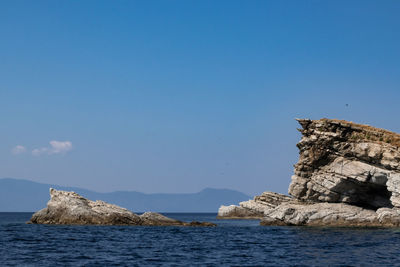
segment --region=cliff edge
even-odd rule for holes
[[[246,208],[250,212],[259,212],[254,218],[261,218],[261,225],[319,225],[342,226],[400,226],[400,135],[389,131],[368,126],[340,120],[323,119],[319,120],[297,119],[301,127],[302,138],[297,145],[300,155],[299,160],[295,167],[289,190],[291,197],[281,198],[280,203],[275,202],[261,210],[252,208],[241,203],[238,208]],[[238,217],[224,212],[224,206],[218,216],[223,218]]]

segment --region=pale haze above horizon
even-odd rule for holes
[[[182,193],[197,192],[205,188],[227,188],[253,195],[266,191],[286,193],[298,154],[296,144],[300,139],[296,118],[337,118],[400,132],[399,104],[400,96],[400,1],[126,1],[50,1],[4,1],[0,3],[0,139],[0,178],[6,177],[32,180],[37,182],[84,188],[101,192],[120,190],[145,192]]]

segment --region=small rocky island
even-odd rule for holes
[[[218,218],[240,218],[247,219],[254,218],[261,219],[260,225],[298,225],[323,226],[389,227],[400,227],[400,135],[389,131],[368,126],[340,120],[323,119],[319,120],[297,119],[301,126],[302,139],[297,145],[300,151],[300,158],[296,165],[289,189],[289,196],[270,192],[265,192],[251,200],[242,202],[237,206],[221,206],[218,212]]]
[[[62,191],[50,188],[50,200],[47,204],[47,207],[35,213],[28,223],[37,224],[51,224],[74,225],[123,225],[158,226],[216,226],[215,224],[206,222],[192,222],[188,223],[169,218],[158,213],[150,212],[145,213],[140,216],[124,208],[98,200],[92,201],[85,198],[74,192]]]

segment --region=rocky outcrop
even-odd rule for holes
[[[232,205],[226,206],[223,205],[219,208],[217,218],[220,219],[261,219],[263,216],[263,212],[258,212],[257,210],[253,210],[241,207],[241,206]]]
[[[301,126],[302,139],[297,145],[300,151],[300,158],[296,165],[288,193],[294,198],[276,205],[276,202],[262,210],[261,225],[313,225],[336,226],[400,226],[400,135],[389,131],[345,121],[324,119],[317,120],[298,119]],[[260,208],[250,209],[252,211],[260,213]]]
[[[298,120],[302,127],[300,131],[303,136],[301,140],[297,145],[300,151],[300,158],[295,167],[295,173],[292,177],[292,181],[289,188],[289,194],[298,199],[306,201],[325,202],[335,203],[340,202],[367,208],[376,209],[383,207],[400,207],[400,166],[400,152],[397,143],[400,139],[399,135],[391,132],[362,125],[341,121],[324,119],[315,121],[307,120]]]
[[[253,200],[244,201],[239,203],[239,206],[234,205],[226,206],[222,205],[219,209],[217,218],[222,219],[259,219],[264,217],[264,212],[273,209],[279,205],[283,203],[287,202],[291,200],[291,198],[285,195],[272,192],[264,192],[259,196],[255,196]]]
[[[57,224],[80,225],[131,225],[154,226],[215,226],[215,224],[204,222],[194,222],[188,223],[169,218],[158,213],[151,212],[147,212],[139,216],[124,208],[98,200],[92,201],[85,198],[74,192],[59,191],[51,188],[50,191],[51,200],[47,203],[47,207],[35,213],[28,223],[39,224]]]
[[[396,227],[400,225],[400,210],[397,209],[381,208],[376,211],[342,203],[316,203],[310,204],[298,202],[299,203],[286,203],[279,206],[275,209],[267,211],[260,223],[262,225],[292,225],[301,226],[305,225],[312,226],[332,226],[339,227],[343,226],[350,227]]]

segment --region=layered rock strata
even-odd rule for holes
[[[33,215],[28,223],[39,224],[57,224],[80,225],[131,225],[154,226],[215,226],[215,224],[204,222],[194,222],[188,223],[169,218],[158,213],[151,212],[147,212],[139,216],[124,208],[98,200],[92,201],[85,198],[74,192],[59,191],[51,188],[50,191],[51,200],[47,203],[47,207],[33,214]]]
[[[217,218],[222,219],[260,219],[264,217],[264,212],[267,210],[273,209],[282,203],[287,202],[291,200],[291,198],[285,195],[272,192],[265,192],[258,196],[255,196],[253,200],[244,201],[239,203],[239,206],[234,205],[226,206],[222,205],[219,209]]]
[[[368,126],[345,121],[324,119],[317,120],[298,119],[301,126],[302,139],[297,145],[300,151],[300,158],[296,165],[288,193],[294,198],[280,203],[273,202],[274,208],[267,207],[263,209],[249,209],[262,215],[261,225],[317,225],[340,226],[400,226],[400,135],[389,131]]]
[[[292,226],[301,226],[305,225],[312,226],[331,226],[340,227],[344,226],[349,227],[396,227],[400,226],[400,209],[381,208],[377,210],[366,209],[356,206],[343,203],[312,203],[314,204],[297,202],[298,203],[285,203],[278,206],[274,209],[266,211],[260,222],[261,225],[276,225],[280,226],[285,225]]]
[[[300,157],[298,162],[295,166],[295,173],[292,177],[292,181],[289,188],[289,194],[298,199],[306,201],[342,203],[373,209],[384,207],[400,207],[400,152],[397,143],[400,139],[400,135],[387,131],[367,126],[341,121],[324,119],[315,121],[307,120],[298,120],[302,127],[300,131],[303,136],[301,140],[297,145],[300,151]]]

